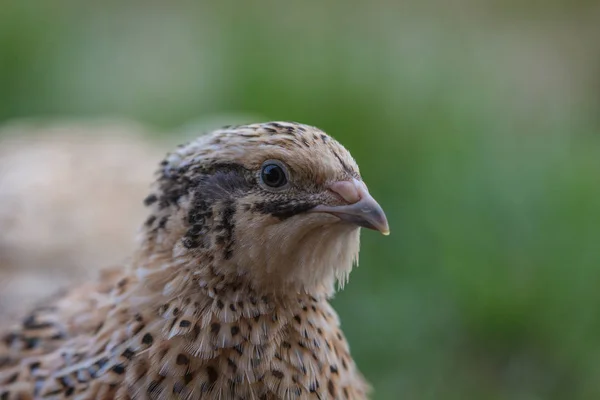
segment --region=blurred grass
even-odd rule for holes
[[[595,42],[597,3],[556,1],[543,7],[530,2],[459,2],[451,6],[441,2],[303,3],[178,3],[170,7],[157,2],[82,4],[65,0],[43,5],[34,1],[8,2],[0,15],[0,120],[22,117],[125,115],[168,130],[184,126],[186,134],[213,119],[239,118],[240,113],[270,119],[295,120],[320,126],[342,141],[358,159],[365,180],[388,213],[393,234],[387,239],[365,231],[360,266],[335,300],[357,361],[375,388],[375,399],[587,399],[600,397],[600,296],[599,292],[600,230],[600,144],[597,96],[599,49]]]

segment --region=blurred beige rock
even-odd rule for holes
[[[0,322],[57,291],[69,282],[82,279],[94,273],[98,268],[121,262],[128,256],[135,243],[137,228],[143,221],[145,213],[142,201],[147,194],[153,174],[167,147],[148,141],[142,127],[131,123],[111,122],[95,123],[57,123],[45,125],[23,122],[0,128]]]

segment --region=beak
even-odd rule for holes
[[[313,208],[308,212],[323,212],[332,214],[344,221],[363,227],[379,231],[384,235],[390,235],[389,226],[384,212],[381,207],[369,193],[365,184],[357,179],[349,181],[341,181],[335,182],[329,186],[330,190],[343,198],[349,204],[338,206],[332,206],[320,205]]]

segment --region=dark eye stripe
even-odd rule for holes
[[[254,208],[255,210],[265,214],[269,214],[282,220],[307,211],[316,206],[316,204],[286,200],[276,200],[272,201],[269,201],[257,203]]]

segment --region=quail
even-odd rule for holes
[[[342,145],[316,127],[290,122],[273,122],[222,128],[177,148],[160,163],[152,190],[144,201],[150,212],[141,229],[138,247],[129,261],[121,267],[103,271],[97,281],[75,288],[38,306],[18,324],[0,335],[0,399],[366,399],[370,388],[352,358],[337,315],[329,303],[337,287],[343,285],[358,258],[360,227],[390,233],[384,212],[370,194],[351,155]]]

